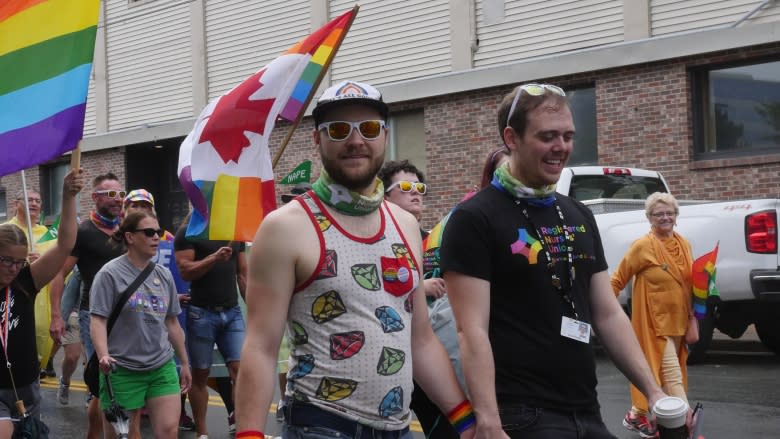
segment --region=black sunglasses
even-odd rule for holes
[[[164,230],[162,229],[146,228],[142,229],[135,229],[131,232],[135,233],[138,232],[143,232],[145,236],[149,237],[153,237],[156,233],[156,235],[161,238],[164,234]]]

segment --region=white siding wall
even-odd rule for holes
[[[287,50],[290,46],[311,33],[310,0],[273,0],[269,1],[247,0],[209,0],[206,4],[206,25],[208,88],[208,96],[210,100],[225,93]]]
[[[87,103],[85,117],[83,132],[83,136],[91,135],[96,133],[96,119],[95,96],[94,73],[94,67],[90,76],[87,99]]]
[[[623,41],[623,25],[622,0],[544,0],[536,1],[506,0],[504,21],[489,25],[485,24],[482,0],[477,0],[477,34],[479,41],[479,47],[474,58],[474,67],[487,66],[618,42]]]
[[[656,36],[716,26],[727,26],[733,24],[760,4],[762,0],[651,0],[650,4],[651,24],[651,34]],[[774,0],[757,12],[752,17],[741,24],[743,26],[780,20],[780,3]]]
[[[192,81],[189,2],[175,0],[146,2],[130,6],[127,0],[106,0],[107,63],[108,67],[107,77],[109,100],[109,130],[116,130],[180,119],[192,116]]]
[[[451,71],[451,58],[449,42],[449,0],[405,0],[399,1],[377,0],[360,1],[360,10],[331,66],[331,78],[334,83],[344,79],[351,79],[374,84],[380,84],[422,77]],[[330,20],[354,7],[355,0],[330,0],[329,7]]]

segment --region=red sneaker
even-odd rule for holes
[[[658,439],[659,437],[658,431],[645,415],[636,415],[629,409],[622,422],[623,426],[628,430],[638,432],[641,437],[647,439]]]

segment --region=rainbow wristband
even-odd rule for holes
[[[236,433],[236,438],[251,439],[264,439],[265,437],[264,433],[260,431],[249,430],[245,430],[240,432]]]
[[[449,421],[459,434],[461,434],[466,430],[475,424],[476,421],[472,406],[467,398],[459,404],[448,413],[447,417]]]

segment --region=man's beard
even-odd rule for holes
[[[117,217],[117,216],[111,213],[111,209],[109,207],[101,206],[96,206],[96,211],[102,216],[106,218],[112,219]]]
[[[321,154],[321,160],[324,168],[333,181],[353,191],[359,191],[371,186],[375,179],[385,160],[381,157],[372,160],[370,167],[364,175],[359,175],[355,176],[347,174],[342,167],[338,165],[338,160],[332,160]]]

